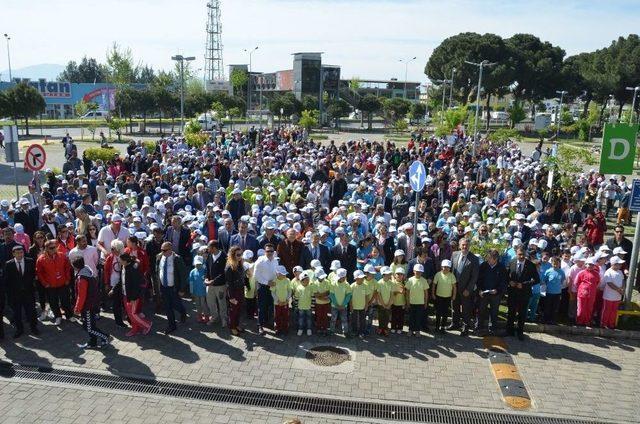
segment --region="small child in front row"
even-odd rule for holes
[[[316,288],[315,295],[315,322],[316,332],[321,335],[326,335],[328,328],[328,318],[330,311],[330,301],[329,296],[331,284],[326,274],[323,270],[319,270],[316,274],[316,280],[315,284]]]
[[[346,279],[347,271],[343,268],[339,268],[336,272],[337,280],[331,284],[330,289],[329,297],[331,301],[331,331],[336,334],[336,326],[338,319],[340,320],[343,334],[348,336],[348,309],[351,298],[351,288]]]
[[[392,272],[390,268],[391,267],[383,266],[380,271],[383,278],[376,282],[376,291],[378,299],[377,313],[378,321],[378,334],[385,336],[388,336],[388,332],[389,320],[394,299],[393,293],[394,283],[391,277]]]
[[[406,300],[405,297],[405,282],[406,276],[404,267],[398,267],[394,272],[392,294],[393,300],[393,304],[391,308],[391,333],[395,333],[402,334],[404,325],[404,316]]]
[[[434,300],[436,320],[436,332],[445,333],[445,327],[450,313],[451,303],[456,297],[456,280],[454,275],[451,271],[451,261],[446,259],[441,262],[441,270],[434,276],[432,291],[432,296]]]
[[[279,265],[276,269],[276,277],[274,286],[271,287],[272,295],[274,300],[275,312],[274,317],[276,334],[280,335],[288,333],[289,323],[289,301],[291,297],[292,286],[290,281],[287,277],[287,272],[285,266]]]
[[[424,270],[423,264],[416,264],[413,268],[414,275],[407,280],[405,284],[405,292],[407,305],[409,306],[409,335],[418,336],[423,326],[423,323],[426,318],[426,310],[428,302],[429,284],[426,279],[422,277]]]
[[[366,311],[370,290],[364,282],[365,276],[364,272],[360,270],[356,270],[354,273],[355,282],[351,284],[351,293],[352,293],[350,310],[351,316],[351,331],[354,336],[364,337],[366,334]]]
[[[208,320],[208,315],[210,314],[208,306],[206,302],[206,288],[205,284],[206,270],[203,265],[204,261],[202,256],[195,256],[193,261],[194,267],[189,274],[189,287],[195,303],[198,316],[197,321],[201,323],[206,323]]]
[[[246,315],[248,319],[252,320],[256,318],[257,310],[256,287],[256,281],[253,275],[254,264],[253,261],[254,256],[252,250],[245,250],[242,255],[243,257],[243,265],[249,281],[249,286],[244,288],[244,293],[246,309]]]
[[[311,308],[313,295],[316,290],[316,286],[310,283],[310,278],[306,271],[303,271],[298,278],[300,279],[300,283],[293,287],[293,295],[297,301],[298,327],[297,335],[301,336],[305,329],[308,336],[312,335],[312,313]]]

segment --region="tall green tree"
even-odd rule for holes
[[[140,95],[138,90],[125,86],[116,90],[115,102],[121,118],[128,118],[129,122],[130,132],[133,132],[133,116],[140,112]]]
[[[410,110],[411,104],[408,100],[400,98],[395,98],[391,99],[385,99],[382,104],[384,113],[387,120],[394,124],[397,120],[404,119]]]
[[[8,90],[5,95],[8,102],[9,108],[14,119],[19,119],[21,118],[25,120],[25,131],[26,135],[29,135],[29,118],[35,116],[44,112],[46,107],[45,100],[38,90],[25,83],[20,83]]]
[[[290,116],[294,114],[300,114],[303,109],[303,105],[295,96],[292,92],[288,92],[274,98],[272,102],[270,103],[269,108],[272,114],[276,116],[280,116],[281,112],[280,110],[282,109],[282,115],[286,117]]]
[[[152,84],[156,77],[155,72],[152,67],[146,65],[139,67],[136,71],[136,81],[134,82],[145,84]]]
[[[132,54],[130,48],[121,48],[115,41],[109,51],[108,50],[107,57],[108,81],[114,84],[119,85],[129,84],[135,82],[137,77],[137,69],[133,62]]]
[[[305,95],[302,99],[302,106],[303,110],[317,110],[318,108],[318,98],[315,96],[309,95]]]
[[[247,71],[243,69],[236,68],[231,72],[230,76],[230,80],[233,90],[234,95],[246,96],[248,86],[249,76]]]
[[[409,113],[410,120],[419,122],[422,118],[423,119],[426,113],[426,104],[420,102],[412,103]]]
[[[146,132],[146,122],[148,114],[154,112],[152,111],[157,110],[157,106],[155,102],[155,98],[152,89],[146,88],[147,89],[140,90],[137,95],[138,111],[142,114],[144,127],[144,132]]]
[[[105,65],[98,63],[96,59],[85,56],[81,60],[79,64],[74,61],[69,61],[62,73],[59,74],[57,78],[60,81],[65,81],[73,83],[106,83],[108,71]]]
[[[360,99],[358,103],[358,109],[367,114],[368,126],[368,130],[371,130],[372,126],[372,119],[374,115],[382,110],[382,104],[381,99],[376,96],[372,94],[368,94]]]
[[[335,120],[335,127],[340,129],[340,118],[348,116],[351,111],[351,107],[344,99],[340,99],[330,101],[326,108],[326,112],[329,119]]]

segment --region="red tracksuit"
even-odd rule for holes
[[[577,275],[575,283],[577,287],[577,312],[576,323],[579,325],[589,325],[593,314],[593,310],[600,278],[599,270],[597,266],[591,265],[588,268],[582,271]]]

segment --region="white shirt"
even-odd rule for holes
[[[278,262],[275,257],[270,261],[266,255],[261,257],[255,262],[254,269],[254,278],[259,284],[266,285],[272,280],[275,280],[276,276],[276,267],[278,266]]]
[[[98,275],[97,267],[99,260],[99,253],[96,247],[88,245],[86,248],[81,250],[77,247],[73,248],[69,253],[69,259],[72,260],[76,257],[83,257],[86,266],[91,269],[94,275]]]
[[[624,280],[624,276],[622,271],[616,271],[612,269],[609,269],[605,272],[604,277],[601,281],[604,286],[603,297],[604,300],[613,301],[619,301],[622,299],[622,295],[616,291],[609,287],[607,283],[611,283],[615,286],[619,288],[623,286]]]
[[[174,264],[174,259],[175,255],[173,253],[171,256],[167,257],[163,255],[160,261],[159,266],[159,273],[160,285],[163,286],[164,284],[164,272],[165,262],[168,262],[167,267],[167,287],[174,287],[174,270],[173,272]]]
[[[103,244],[104,248],[108,251],[110,251],[111,242],[117,238],[118,239],[125,243],[127,239],[130,234],[128,230],[122,225],[119,232],[116,237],[116,235],[112,229],[110,224],[99,230],[98,236],[98,242]]]

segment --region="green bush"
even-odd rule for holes
[[[143,144],[144,148],[146,149],[147,153],[151,154],[155,151],[156,147],[156,142],[152,141],[144,141]]]
[[[498,143],[504,143],[509,140],[520,141],[522,138],[518,130],[505,128],[500,128],[495,131],[489,135],[489,139]]]
[[[193,134],[198,133],[202,131],[202,127],[199,122],[195,119],[193,119],[188,121],[185,125],[184,131],[185,135],[190,133]]]
[[[106,163],[112,160],[119,151],[112,147],[107,148],[90,148],[85,150],[84,153],[88,159],[93,160],[91,161],[101,160]]]
[[[185,132],[185,138],[189,147],[199,149],[203,147],[209,139],[209,137],[206,133],[200,132]]]

